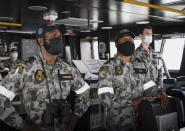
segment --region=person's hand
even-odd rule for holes
[[[69,125],[68,123],[65,127],[65,131],[73,131],[73,129],[74,129],[77,122],[79,118],[79,116],[78,116],[73,113],[72,112],[70,116],[70,120]]]
[[[132,106],[136,106],[137,105],[143,100],[150,100],[154,98],[152,97],[144,96],[142,97],[134,98],[131,103]]]
[[[161,100],[161,107],[164,108],[167,106],[168,102],[169,102],[168,97],[164,92],[161,91],[157,93],[155,97],[156,98],[162,99]]]

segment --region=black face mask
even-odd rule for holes
[[[135,44],[134,43],[130,41],[125,41],[127,42],[122,42],[124,43],[117,44],[117,51],[125,56],[129,56],[133,55],[133,54],[135,50]]]
[[[52,54],[53,55],[58,55],[60,52],[61,51],[62,37],[57,37],[59,38],[54,38],[49,40],[49,45],[48,43],[47,45],[45,40],[44,46],[48,53]]]

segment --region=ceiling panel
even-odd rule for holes
[[[14,20],[10,22],[22,23],[25,28],[29,26],[31,28],[40,24],[44,23],[43,14],[52,10],[56,10],[60,20],[68,17],[79,18],[88,18],[88,9],[89,11],[89,17],[94,20],[98,20],[105,21],[102,23],[98,23],[91,25],[91,30],[99,30],[103,26],[111,26],[115,28],[132,27],[137,27],[136,22],[139,21],[148,20],[152,26],[158,27],[161,26],[176,26],[184,25],[185,19],[179,19],[175,17],[184,15],[182,14],[149,8],[147,7],[120,2],[116,0],[0,0],[0,17],[13,17]],[[183,6],[185,6],[185,0],[138,0],[136,1],[144,2],[176,9],[184,9]],[[45,6],[48,8],[47,11],[30,11],[27,7],[31,5],[41,6]],[[68,11],[68,14],[64,13],[64,11]]]

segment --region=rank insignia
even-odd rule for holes
[[[143,53],[142,56],[145,60],[147,58],[146,54]]]
[[[103,66],[101,69],[101,71],[103,71],[107,72],[109,70],[109,66]]]
[[[117,75],[122,75],[123,73],[123,71],[121,67],[120,66],[116,66],[115,69]]]
[[[137,58],[138,54],[136,50],[134,53],[134,57],[135,55]]]
[[[42,70],[37,70],[35,73],[35,79],[38,83],[42,83],[44,80],[44,74]]]
[[[153,55],[153,58],[156,59],[157,57],[157,55]]]
[[[19,65],[19,67],[18,72],[21,73],[24,69],[25,67],[23,65]]]

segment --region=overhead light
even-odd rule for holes
[[[147,24],[151,22],[148,21],[140,21],[136,22],[136,24]]]
[[[112,27],[101,27],[101,29],[105,30],[112,29]]]
[[[0,24],[0,29],[7,29],[9,27],[1,25]]]
[[[47,9],[47,7],[43,6],[31,6],[27,7],[29,10],[38,11],[46,11]]]
[[[177,16],[176,18],[182,19],[185,18],[185,15],[181,15],[183,16]]]
[[[15,18],[9,17],[0,17],[0,20],[5,21],[11,21]]]
[[[59,19],[52,23],[57,24],[63,24],[67,26],[87,26],[88,24],[88,19],[81,18],[77,18],[69,17],[70,18],[60,19]],[[104,21],[96,20],[89,20],[90,22],[90,24],[100,23]]]
[[[14,33],[27,34],[33,34],[37,32],[35,31],[30,31],[32,30],[28,31],[25,31],[21,30],[23,31],[19,30],[8,30],[4,29],[6,30],[0,29],[0,32],[3,32]]]
[[[89,30],[82,30],[79,32],[92,32]]]
[[[66,11],[68,10],[64,11],[63,11],[59,13],[68,14],[72,12],[70,11]]]

